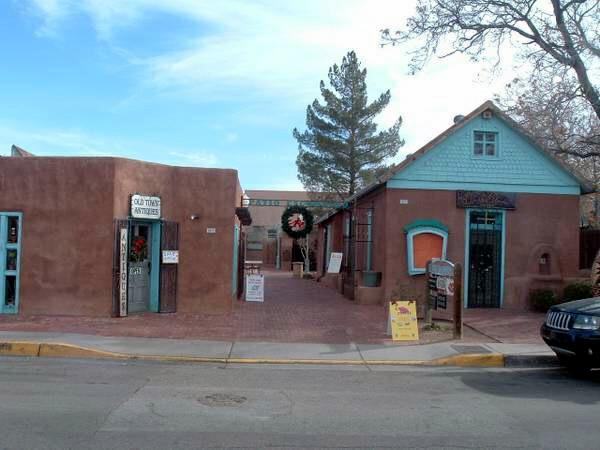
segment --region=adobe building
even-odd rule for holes
[[[292,270],[292,262],[303,262],[303,258],[299,248],[289,236],[281,231],[281,218],[286,208],[295,205],[307,206],[312,209],[321,207],[329,202],[314,200],[315,195],[305,191],[246,190],[245,195],[245,201],[248,205],[248,209],[252,218],[252,225],[245,228],[246,252],[246,260],[261,261],[264,268],[269,269],[278,269],[288,271]],[[316,231],[312,231],[311,238],[313,245],[313,258],[311,264],[311,270],[315,271],[316,263],[315,255],[316,245]]]
[[[511,308],[526,309],[529,292],[537,288],[548,288],[558,291],[579,276],[579,196],[592,190],[585,180],[532,140],[522,129],[491,102],[486,102],[466,116],[458,116],[451,127],[395,167],[384,177],[348,199],[344,208],[336,209],[318,221],[318,267],[323,282],[335,287],[360,303],[380,303],[395,299],[417,299],[422,309],[426,292],[426,262],[433,258],[445,258],[464,267],[464,307]],[[341,274],[327,274],[327,263],[332,252],[343,252]]]
[[[239,286],[240,217],[248,224],[247,210],[241,208],[242,190],[235,170],[177,167],[113,157],[37,157],[13,146],[13,157],[0,157],[0,313],[106,316],[117,316],[147,311],[154,312],[217,313],[230,311]]]

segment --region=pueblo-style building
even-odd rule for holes
[[[113,157],[36,157],[17,147],[13,147],[12,157],[0,157],[0,309],[0,313],[120,316],[135,312],[225,312],[230,311],[240,288],[241,225],[250,223],[249,211],[241,205],[243,193],[235,170],[175,167]]]
[[[347,199],[343,207],[322,216],[318,222],[318,268],[322,282],[335,287],[359,303],[376,303],[396,299],[418,299],[422,308],[427,291],[425,275],[427,261],[433,258],[445,258],[464,267],[463,291],[465,307],[515,308],[526,309],[529,291],[538,287],[558,290],[578,277],[579,233],[579,196],[592,191],[584,179],[529,137],[521,127],[488,101],[466,116],[457,116],[452,126],[393,168],[386,176]],[[341,274],[327,274],[327,265],[332,252],[343,252]]]

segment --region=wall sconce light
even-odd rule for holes
[[[193,214],[190,216],[190,220],[197,220],[199,219],[199,215],[195,214]]]

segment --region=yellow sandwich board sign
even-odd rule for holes
[[[392,301],[390,304],[390,320],[392,336],[393,340],[403,341],[410,340],[419,340],[416,307],[416,301]]]

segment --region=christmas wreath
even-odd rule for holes
[[[282,230],[291,237],[295,239],[305,238],[312,231],[314,218],[311,212],[307,208],[300,206],[289,206],[284,212],[281,219]]]

